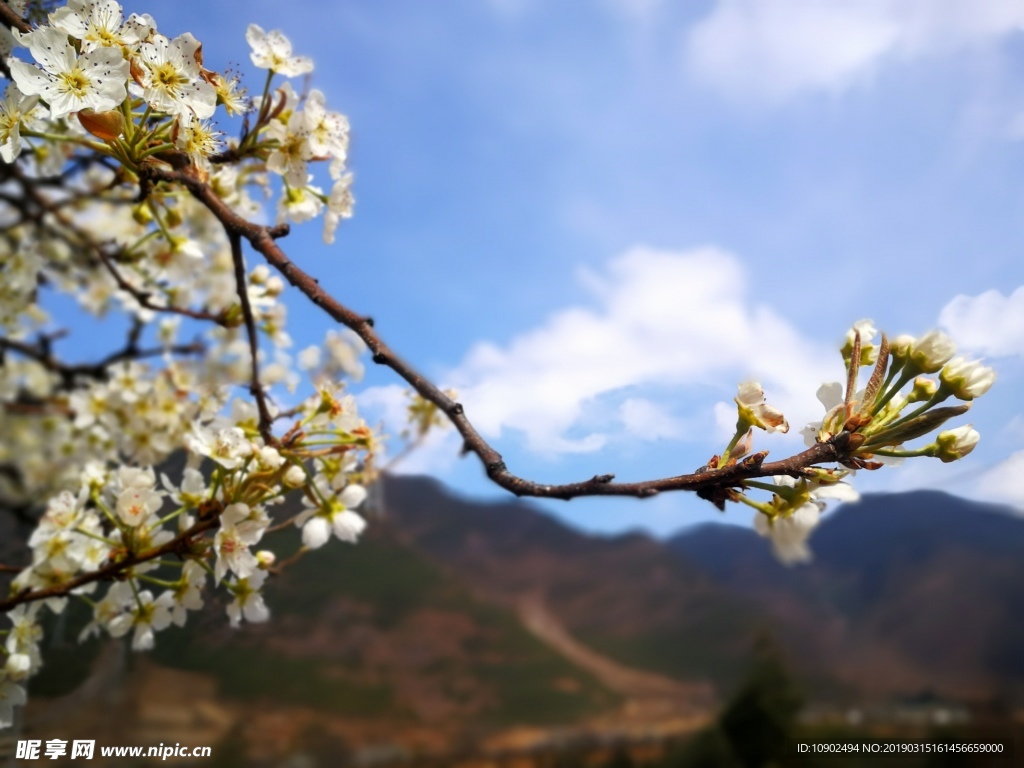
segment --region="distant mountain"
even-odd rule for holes
[[[531,505],[515,500],[496,503],[473,502],[455,498],[441,485],[424,477],[389,477],[383,488],[385,513],[410,546],[447,568],[487,598],[512,607],[527,601],[542,603],[580,642],[623,663],[699,683],[731,682],[743,669],[735,663],[745,657],[763,614],[752,601],[720,585],[715,579],[656,540],[638,533],[611,537],[591,536],[567,527]]]
[[[1024,702],[1024,521],[996,508],[936,493],[872,496],[828,514],[812,542],[817,558],[811,566],[785,569],[774,560],[766,543],[748,529],[717,525],[700,526],[664,542],[640,534],[594,536],[569,528],[526,502],[471,502],[425,477],[386,477],[375,490],[370,529],[356,547],[335,542],[298,560],[267,588],[272,621],[232,630],[225,625],[223,600],[193,618],[185,629],[160,633],[154,662],[130,659],[128,665],[88,664],[97,646],[79,650],[60,629],[49,634],[48,665],[33,687],[38,718],[47,713],[40,696],[64,694],[89,674],[91,683],[53,705],[48,737],[73,716],[100,718],[88,727],[120,727],[127,733],[152,733],[165,742],[172,718],[182,729],[208,727],[248,745],[301,743],[311,728],[334,746],[396,743],[436,753],[482,742],[498,731],[524,725],[547,728],[545,739],[565,739],[568,726],[604,734],[629,726],[641,734],[691,728],[727,697],[746,668],[755,636],[766,630],[775,637],[811,701],[841,703],[889,701],[921,695],[978,700],[1000,694]],[[119,706],[87,704],[84,690],[123,690]],[[300,546],[297,531],[288,529],[284,555]],[[174,694],[175,686],[203,692],[201,708],[188,693]],[[182,701],[153,715],[160,701]],[[205,724],[187,719],[207,711]]]
[[[163,664],[218,676],[223,692],[234,697],[258,698],[325,709],[342,715],[445,728],[449,732],[461,724],[482,728],[526,722],[541,724],[574,720],[610,708],[618,699],[585,671],[579,670],[530,634],[511,610],[480,598],[473,588],[404,544],[391,525],[378,522],[357,546],[338,543],[310,553],[287,569],[266,591],[273,616],[269,623],[232,630],[224,626],[219,612],[203,631],[187,632],[162,642],[154,657]],[[297,533],[292,549],[299,548]]]
[[[668,540],[667,546],[730,592],[753,600],[771,615],[776,631],[798,649],[810,645],[826,667],[808,671],[823,676],[829,671],[848,693],[877,696],[927,689],[948,696],[978,698],[997,692],[1022,697],[1024,686],[1024,520],[1001,507],[972,502],[936,491],[870,496],[827,515],[812,540],[815,562],[807,567],[787,568],[773,561],[755,532],[718,525],[701,526]]]

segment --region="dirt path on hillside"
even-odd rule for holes
[[[574,638],[538,597],[527,597],[518,603],[518,613],[525,627],[539,639],[574,664],[590,673],[611,690],[624,698],[624,705],[612,716],[619,725],[626,721],[642,723],[649,726],[658,721],[673,724],[672,730],[678,730],[681,721],[699,727],[707,721],[714,704],[711,686],[699,684],[686,684],[658,674],[628,667],[584,645]]]

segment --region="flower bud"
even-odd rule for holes
[[[908,334],[903,334],[894,338],[890,343],[890,353],[894,360],[905,363],[909,357],[911,349],[914,343],[914,337]]]
[[[906,399],[906,403],[920,402],[929,400],[938,391],[938,385],[934,379],[930,379],[924,376],[919,376],[915,379],[913,388]]]
[[[153,215],[147,203],[143,203],[132,207],[132,216],[135,221],[141,225],[149,225],[153,220]]]
[[[183,216],[180,210],[175,206],[164,206],[164,223],[170,228],[174,228],[180,226],[183,221]]]
[[[293,488],[297,488],[306,485],[307,477],[302,467],[297,465],[293,465],[283,474],[282,481],[285,486]]]
[[[260,550],[255,553],[258,567],[263,570],[268,570],[273,566],[276,561],[276,556],[274,552],[267,550]]]
[[[282,293],[285,287],[284,282],[280,277],[275,275],[269,278],[266,283],[265,292],[267,296],[276,297]]]
[[[28,655],[20,653],[12,653],[7,659],[4,670],[10,680],[17,682],[23,681],[29,676],[31,669],[31,659]]]
[[[230,328],[239,327],[244,323],[244,316],[242,308],[240,304],[235,303],[222,313],[222,324],[226,327]]]
[[[866,319],[857,322],[847,333],[841,352],[844,360],[849,363],[853,350],[856,334],[860,334],[861,359],[859,365],[870,365],[874,363],[877,357],[878,348],[870,343],[877,333],[877,329],[873,326],[873,321]]]
[[[263,468],[270,469],[277,469],[283,465],[284,459],[274,447],[270,446],[264,446],[257,449],[256,454],[259,465]]]
[[[250,272],[250,283],[257,285],[263,285],[271,275],[269,268],[264,264],[259,264]]]
[[[957,398],[963,400],[972,400],[986,393],[995,381],[996,375],[994,370],[980,364],[980,361],[968,361],[961,357],[957,357],[949,362],[941,371],[940,378],[944,386]]]
[[[955,344],[949,336],[939,331],[930,331],[915,341],[910,350],[910,361],[923,373],[934,373],[940,370],[953,356],[956,350]]]
[[[948,463],[962,458],[972,452],[980,439],[980,435],[975,429],[970,424],[939,433],[936,439],[934,455],[944,463]]]

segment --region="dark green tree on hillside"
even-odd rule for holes
[[[746,768],[760,768],[779,764],[792,748],[798,715],[803,705],[803,697],[788,671],[779,648],[767,633],[761,633],[755,642],[754,656],[749,672],[719,718],[719,724],[740,764]]]

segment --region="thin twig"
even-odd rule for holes
[[[236,287],[247,332],[252,368],[251,375],[250,392],[256,400],[259,414],[259,432],[268,446],[277,444],[271,432],[273,420],[269,412],[259,375],[258,352],[258,338],[246,280],[246,273],[240,235],[236,232],[228,231],[234,265]]]
[[[78,227],[61,209],[59,204],[49,200],[35,187],[31,179],[14,165],[14,174],[21,184],[27,196],[45,213],[49,213],[64,227],[73,233],[94,253],[115,281],[120,289],[130,294],[141,307],[156,312],[182,315],[193,319],[212,322],[222,326],[227,326],[223,313],[215,314],[206,311],[155,303],[151,299],[152,293],[135,286],[125,278],[101,243],[84,230]]]
[[[33,346],[17,340],[0,337],[0,349],[10,349],[34,360],[48,370],[59,375],[66,385],[70,385],[77,377],[85,377],[105,381],[109,376],[108,368],[119,362],[157,357],[167,353],[178,355],[202,355],[206,350],[205,345],[197,340],[190,344],[140,349],[129,344],[95,363],[70,364],[62,362],[41,346]]]

